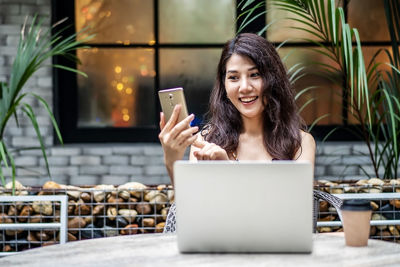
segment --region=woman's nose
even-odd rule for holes
[[[240,83],[240,87],[239,89],[240,91],[244,91],[251,90],[251,85],[249,80],[247,79],[249,78],[242,78]]]

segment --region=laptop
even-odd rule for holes
[[[275,161],[271,162],[255,161],[201,161],[197,162],[183,161],[178,161],[174,164],[177,240],[179,251],[183,253],[198,252],[289,253],[310,253],[312,249],[313,215],[313,173],[312,166],[309,162],[287,161]]]

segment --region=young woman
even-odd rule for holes
[[[199,128],[188,126],[194,118],[193,114],[177,123],[181,107],[176,106],[169,121],[165,122],[164,116],[161,112],[159,138],[163,148],[166,166],[173,184],[173,163],[183,158],[185,150],[190,146],[190,160],[308,160],[314,165],[316,144],[313,137],[306,132],[295,103],[294,92],[289,82],[285,68],[273,45],[261,37],[255,34],[244,33],[239,35],[225,44],[218,66],[216,82],[211,94],[208,116],[208,124],[197,134]],[[175,232],[175,205],[171,205],[164,232]],[[322,192],[314,191],[314,197],[317,201],[320,198],[327,200],[336,207],[340,207],[342,201]],[[314,216],[318,213],[314,210]]]
[[[216,82],[211,94],[210,102],[209,121],[199,134],[193,135],[198,131],[198,127],[187,127],[194,118],[193,114],[177,124],[181,106],[176,106],[170,121],[165,122],[163,114],[161,113],[159,138],[164,150],[164,157],[166,166],[173,183],[173,163],[177,160],[182,159],[186,148],[191,145],[190,160],[307,160],[314,164],[315,150],[315,143],[313,137],[304,131],[304,126],[298,113],[294,98],[294,92],[289,82],[285,68],[272,44],[256,34],[245,33],[239,35],[225,44],[218,66]]]

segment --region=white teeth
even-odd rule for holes
[[[243,102],[245,102],[247,103],[253,101],[257,99],[257,95],[256,97],[244,97],[239,99]]]

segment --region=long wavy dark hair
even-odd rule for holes
[[[276,50],[272,44],[265,39],[255,34],[247,33],[242,33],[226,43],[222,52],[217,71],[216,81],[210,97],[209,110],[207,114],[207,125],[202,129],[202,134],[206,141],[215,143],[225,149],[228,153],[232,153],[236,152],[239,142],[239,135],[244,130],[241,116],[239,112],[230,101],[227,96],[225,88],[226,64],[232,55],[236,54],[250,58],[255,64],[263,80],[262,98],[264,106],[263,115],[263,139],[265,148],[273,158],[282,160],[289,159],[294,159],[296,153],[301,146],[301,138],[300,129],[306,129],[298,112],[294,97],[294,91],[290,84],[286,70]]]

